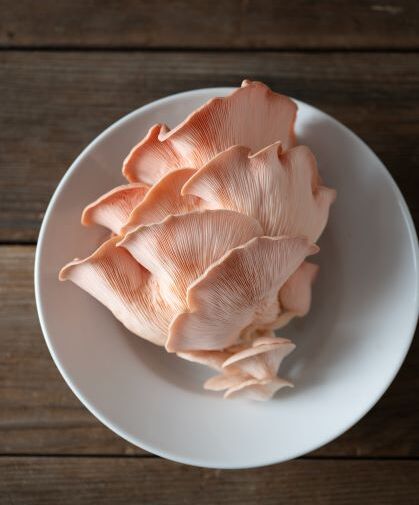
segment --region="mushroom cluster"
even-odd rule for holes
[[[280,363],[295,347],[290,340],[275,336],[275,330],[283,327],[295,316],[303,316],[308,312],[311,301],[311,287],[319,268],[305,259],[318,251],[317,241],[326,225],[335,191],[323,185],[318,172],[315,158],[308,147],[296,144],[294,129],[297,107],[288,97],[275,93],[262,83],[246,81],[229,96],[216,98],[203,105],[171,131],[164,123],[153,126],[144,139],[131,150],[123,165],[123,173],[129,183],[115,188],[85,207],[81,222],[87,226],[96,224],[109,228],[112,236],[87,258],[70,262],[60,272],[60,280],[69,279],[105,305],[124,326],[137,335],[184,359],[209,366],[218,372],[203,385],[207,389],[225,392],[224,397],[245,397],[264,401],[290,382],[277,376]]]

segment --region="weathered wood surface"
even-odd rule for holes
[[[159,48],[163,47],[186,48],[301,48],[419,48],[419,6],[416,0],[355,0],[350,2],[331,0],[312,1],[296,0],[291,2],[272,0],[233,0],[224,2],[208,0],[127,0],[123,1],[75,0],[70,2],[45,0],[36,3],[36,9],[32,0],[0,0],[0,46],[7,47],[31,46],[46,47],[88,47]]]
[[[135,454],[143,452],[125,442],[99,423],[79,402],[63,381],[49,354],[38,324],[33,295],[33,264],[34,248],[30,246],[2,246],[0,252],[0,454]],[[413,346],[399,375],[384,397],[364,419],[343,436],[312,454],[316,456],[364,456],[419,457],[419,405],[417,401],[419,394],[419,340]]]
[[[418,185],[419,180],[417,140],[419,136],[419,107],[417,96],[419,85],[419,56],[415,53],[397,54],[373,53],[241,53],[87,52],[23,52],[7,51],[0,54],[0,242],[35,242],[47,202],[58,182],[71,162],[88,143],[112,122],[139,106],[165,95],[194,88],[238,84],[245,77],[261,79],[277,90],[308,102],[332,114],[360,135],[379,155],[395,178],[406,198],[416,221],[419,217]]]
[[[332,505],[338,504],[416,505],[419,491],[419,462],[389,461],[316,461],[298,460],[281,465],[252,470],[231,471],[207,470],[179,465],[155,458],[7,458],[0,459],[0,503],[18,505],[92,504],[96,503],[117,505],[144,504],[174,505],[198,503],[202,505],[253,505],[257,503],[261,505]]]

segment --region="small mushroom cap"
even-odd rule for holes
[[[118,236],[122,227],[126,224],[133,209],[142,201],[150,187],[141,183],[134,183],[125,185],[119,186],[106,193],[90,204],[83,210],[81,221],[83,225],[88,226],[95,224],[102,225]]]
[[[293,384],[286,380],[279,377],[272,380],[260,381],[256,379],[251,379],[229,388],[224,395],[224,398],[238,398],[259,401],[266,401],[272,398],[277,391],[285,387],[293,387]]]
[[[302,317],[306,315],[310,309],[312,293],[312,285],[316,278],[319,270],[318,265],[305,261],[301,265],[287,281],[279,292],[279,301],[281,312],[274,326],[277,329],[283,327],[292,319],[297,316]]]
[[[201,199],[192,195],[181,195],[181,189],[191,176],[195,173],[194,169],[185,168],[170,172],[164,176],[150,189],[145,197],[130,214],[129,220],[121,230],[124,234],[142,224],[150,224],[159,222],[170,215],[175,215],[184,214],[205,208],[204,203]]]
[[[208,366],[221,373],[207,380],[204,385],[205,389],[216,391],[227,390],[224,397],[236,396],[249,397],[256,397],[260,400],[267,400],[281,387],[293,385],[288,381],[277,377],[278,370],[282,361],[296,346],[287,339],[276,337],[272,330],[266,330],[262,335],[251,341],[241,343],[220,351],[192,351],[177,354],[182,358]]]

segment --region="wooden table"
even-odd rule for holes
[[[385,162],[406,198],[415,220],[419,224],[418,175],[419,10],[417,1],[303,1],[277,2],[264,0],[202,1],[58,1],[0,0],[0,471],[0,504],[10,504],[190,504],[354,504],[419,504],[419,342],[415,342],[395,382],[371,412],[351,430],[328,445],[296,461],[259,469],[243,471],[205,470],[167,462],[126,443],[100,424],[78,401],[58,373],[43,340],[36,315],[33,292],[33,258],[39,227],[49,198],[72,160],[104,128],[133,109],[167,94],[200,87],[238,85],[244,77],[263,80],[275,89],[308,102],[335,116],[362,137]]]

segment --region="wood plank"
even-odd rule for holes
[[[274,89],[306,101],[332,114],[359,134],[380,156],[395,178],[405,196],[418,223],[419,217],[417,140],[419,133],[417,90],[419,86],[419,54],[377,54],[339,53],[324,54],[268,53],[180,53],[132,52],[128,53],[76,52],[7,52],[0,52],[0,124],[5,125],[0,130],[0,241],[35,242],[44,210],[56,185],[71,162],[86,145],[109,124],[130,111],[156,98],[188,89],[225,85],[238,85],[244,77],[260,79],[271,85]]]
[[[116,46],[121,47],[230,48],[372,48],[417,48],[419,39],[419,16],[418,3],[414,0],[404,0],[389,2],[354,0],[350,4],[335,0],[279,2],[274,0],[234,0],[214,2],[210,0],[186,0],[173,2],[169,0],[134,0],[101,2],[97,0],[64,2],[45,0],[35,10],[30,0],[15,1],[1,0],[0,45],[6,46],[103,47]]]
[[[33,294],[33,264],[34,248],[30,246],[1,246],[0,252],[0,454],[138,454],[143,452],[125,442],[99,423],[79,402],[66,385],[54,365],[42,337],[36,316]],[[419,404],[414,399],[419,396],[419,341],[417,338],[396,380],[385,395],[371,412],[351,430],[333,442],[315,452],[313,456],[375,456],[419,457]]]
[[[233,505],[278,505],[282,504],[335,505],[369,504],[386,505],[397,503],[401,505],[417,504],[419,488],[418,479],[419,461],[309,461],[299,460],[283,464],[252,470],[231,471],[200,469],[172,463],[156,458],[7,458],[0,459],[0,493],[5,503],[26,505],[73,504],[77,492],[77,504],[149,504],[170,505],[198,503],[202,505],[226,504]]]

